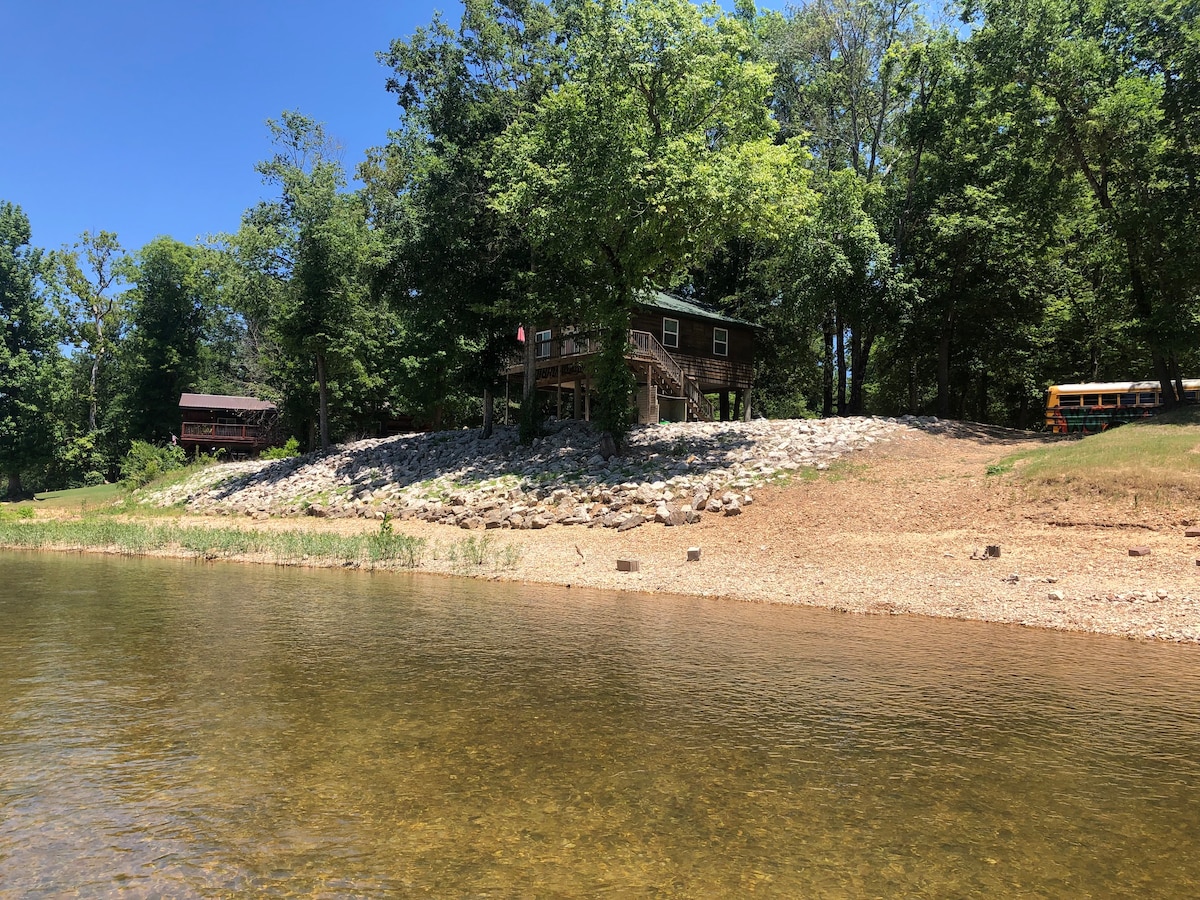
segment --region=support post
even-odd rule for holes
[[[744,421],[751,421],[751,401],[752,387],[748,385],[744,390],[744,409],[743,413],[744,417]]]

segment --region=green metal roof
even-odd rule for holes
[[[696,302],[682,299],[660,291],[646,293],[638,302],[641,305],[697,318],[755,328],[761,327],[754,323],[732,317]]]

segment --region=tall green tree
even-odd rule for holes
[[[206,374],[204,343],[214,319],[218,317],[216,276],[208,259],[212,252],[162,236],[151,241],[136,253],[131,274],[130,331],[123,350],[124,414],[126,428],[132,437],[153,442],[166,441],[179,427],[179,398],[182,392],[196,389]]]
[[[373,244],[362,196],[345,191],[346,178],[339,160],[340,150],[321,124],[297,112],[285,112],[280,119],[267,122],[278,153],[256,166],[266,183],[279,189],[278,198],[249,209],[231,245],[239,264],[241,305],[252,319],[264,323],[272,343],[284,357],[275,368],[283,378],[282,391],[295,402],[315,377],[319,447],[329,450],[331,403],[344,403],[350,385],[364,385],[380,391],[387,373],[367,361],[380,358],[379,348],[392,324],[386,310],[374,301],[369,289]]]
[[[0,470],[7,478],[7,491],[10,499],[23,495],[23,476],[40,473],[51,466],[55,450],[55,384],[62,371],[58,343],[63,333],[45,298],[44,281],[51,269],[42,251],[32,246],[30,222],[20,206],[0,200]]]
[[[453,30],[439,17],[408,39],[395,41],[381,58],[395,73],[388,83],[404,113],[388,146],[374,153],[362,170],[376,223],[386,234],[391,252],[385,277],[388,294],[407,326],[407,352],[414,378],[410,394],[434,408],[433,422],[440,423],[447,398],[457,393],[483,397],[484,435],[490,435],[494,398],[503,366],[515,353],[518,324],[543,312],[533,280],[531,247],[517,227],[490,204],[497,140],[518,115],[561,81],[567,54],[558,41],[560,20],[548,4],[529,0],[467,0],[459,27]]]
[[[1194,102],[1197,49],[1200,44],[1193,11],[1188,5],[1150,0],[1115,0],[1101,4],[1080,0],[985,0],[969,9],[984,17],[971,42],[987,81],[1013,114],[1013,127],[1028,136],[1038,155],[1080,180],[1096,209],[1097,233],[1108,241],[1108,254],[1124,275],[1102,289],[1118,293],[1137,336],[1149,348],[1149,364],[1169,406],[1181,401],[1181,363],[1191,358],[1200,333],[1200,253],[1193,238],[1200,224],[1200,136]]]
[[[769,216],[769,211],[805,206],[804,178],[791,147],[774,142],[775,125],[764,101],[773,82],[770,67],[752,59],[752,37],[743,18],[725,15],[715,6],[698,7],[687,0],[583,0],[572,7],[571,78],[508,127],[495,163],[501,178],[495,199],[497,209],[518,221],[536,250],[558,270],[574,274],[578,299],[573,318],[601,331],[602,349],[597,389],[601,399],[600,423],[619,445],[629,426],[630,374],[624,360],[631,311],[640,292],[672,283],[738,230],[774,228],[791,210]]]
[[[59,281],[66,290],[65,312],[70,328],[69,340],[86,357],[88,364],[87,398],[88,402],[87,431],[98,431],[102,370],[106,361],[111,357],[127,318],[127,308],[118,288],[123,284],[126,270],[125,252],[114,233],[85,231],[72,249],[64,249],[56,254]]]

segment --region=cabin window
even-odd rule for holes
[[[669,348],[679,348],[679,320],[670,318],[663,318],[662,341],[663,346]]]
[[[728,330],[723,328],[714,328],[713,333],[713,354],[719,356],[728,356],[728,341],[729,337]]]
[[[552,332],[548,330],[537,332],[535,336],[536,358],[540,359],[549,358],[551,351],[551,340]]]

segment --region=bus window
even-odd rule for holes
[[[1139,394],[1139,405],[1150,406],[1156,405],[1156,395],[1152,392],[1144,392]]]
[[[1101,401],[1101,405],[1107,407],[1115,407],[1118,403],[1118,394],[1104,394]]]
[[[1080,404],[1080,397],[1077,395],[1070,395],[1064,394],[1059,396],[1059,407],[1078,407]]]
[[[1099,394],[1084,394],[1082,398],[1082,405],[1086,407],[1094,407],[1099,405]]]
[[[1195,402],[1197,396],[1197,392],[1193,390],[1189,391],[1184,391],[1184,400],[1190,402]]]
[[[1137,393],[1124,393],[1120,395],[1120,406],[1125,407],[1137,406]]]

